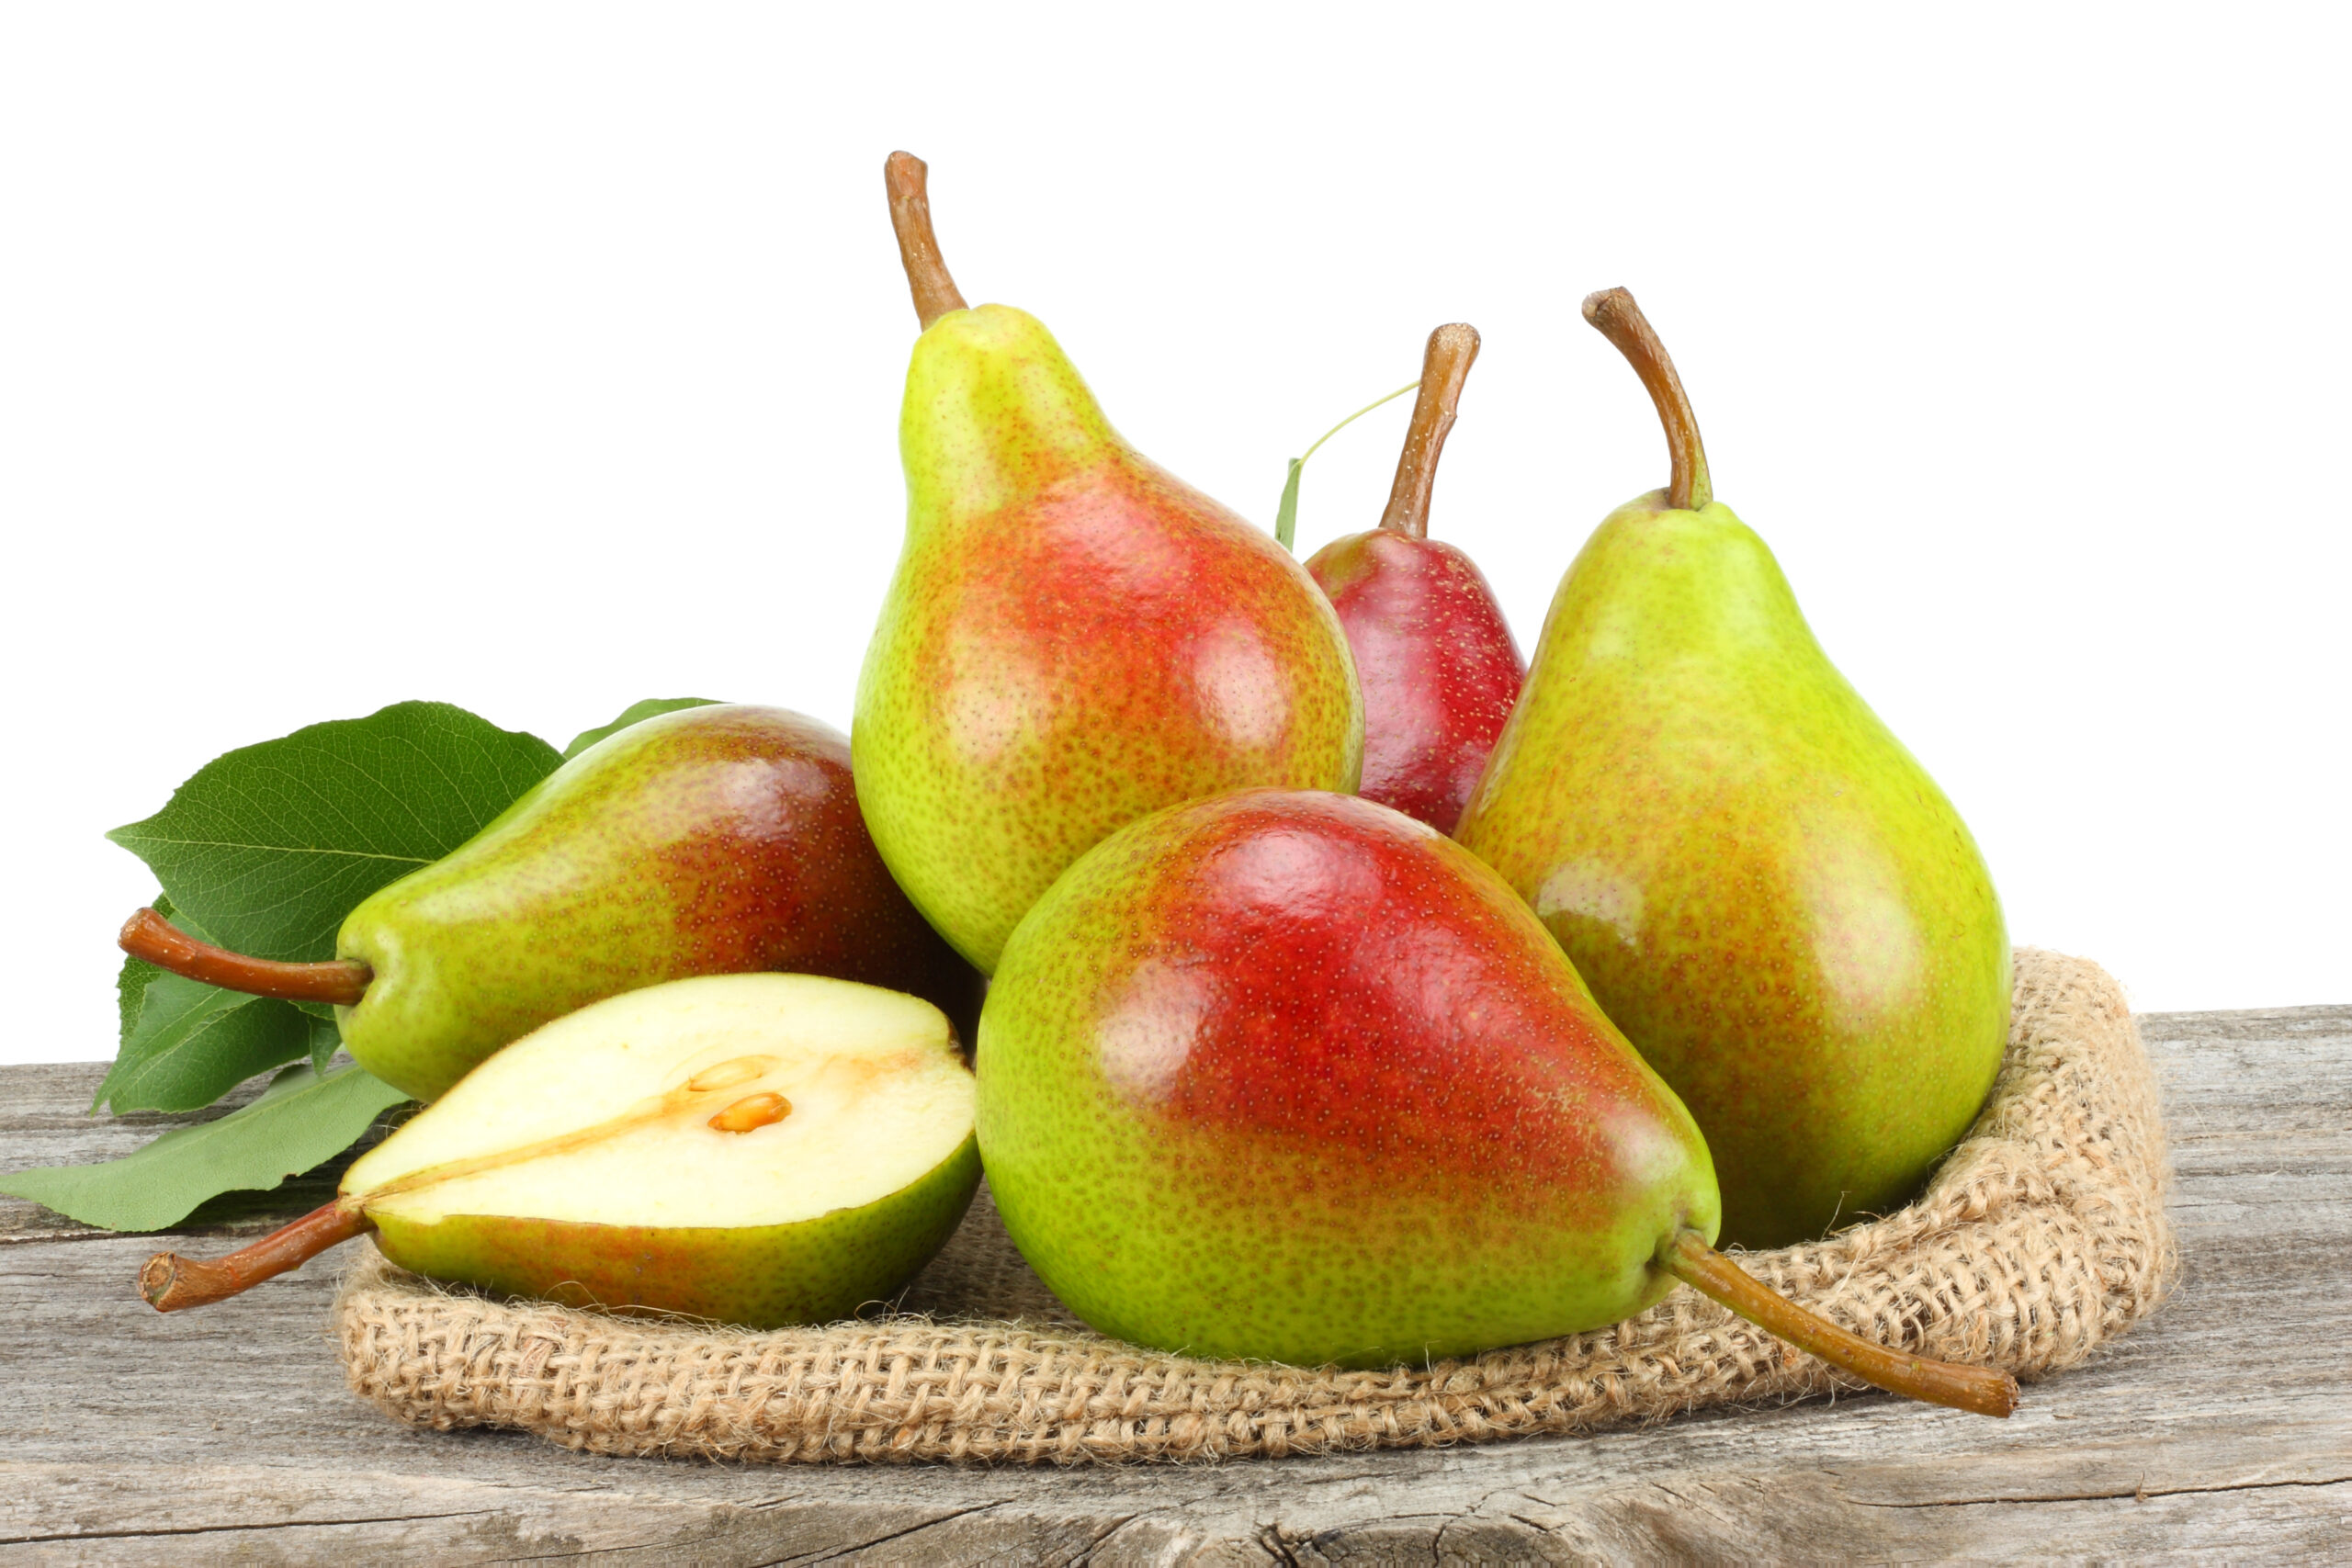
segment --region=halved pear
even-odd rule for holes
[[[392,1262],[435,1278],[607,1310],[666,1311],[758,1326],[832,1320],[892,1294],[933,1256],[958,1224],[978,1183],[972,1077],[944,1014],[918,998],[851,982],[798,975],[747,974],[689,978],[619,995],[551,1022],[494,1055],[345,1173],[339,1206],[363,1213]]]

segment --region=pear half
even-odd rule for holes
[[[345,1173],[340,1204],[363,1211],[391,1262],[435,1278],[605,1310],[675,1313],[761,1327],[835,1319],[893,1293],[935,1253],[958,1224],[978,1183],[974,1081],[944,1014],[918,998],[852,982],[800,975],[747,974],[689,978],[612,997],[546,1025],[494,1055]]]

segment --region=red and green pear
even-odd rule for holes
[[[1005,305],[967,306],[937,255],[920,162],[901,152],[888,166],[893,217],[922,328],[908,372],[899,433],[908,496],[906,541],[864,665],[852,731],[862,806],[883,858],[925,917],[974,964],[989,971],[1019,919],[1069,864],[1114,830],[1168,804],[1253,784],[1353,789],[1359,777],[1363,716],[1343,632],[1313,581],[1272,537],[1145,458],[1120,436],[1055,339],[1035,318]]]
[[[1419,390],[1388,502],[1377,528],[1337,538],[1308,559],[1307,569],[1330,599],[1351,647],[1365,705],[1365,736],[1360,795],[1452,832],[1519,693],[1525,667],[1495,594],[1476,565],[1458,547],[1427,536],[1437,462],[1454,420],[1461,389],[1480,346],[1477,333],[1464,322],[1439,326],[1429,337]]]
[[[2010,1009],[2010,946],[1984,860],[1950,800],[1822,651],[1770,548],[1713,494],[1695,420],[1670,360],[1627,293],[1616,289],[1588,299],[1585,314],[1629,356],[1657,405],[1669,434],[1672,483],[1617,509],[1593,533],[1558,587],[1523,691],[1455,834],[1532,904],[1612,1019],[1679,1095],[1707,1135],[1723,1188],[1724,1236],[1752,1249],[1784,1246],[1904,1204],[1975,1120],[2003,1057]]]
[[[1007,1229],[1048,1286],[1097,1329],[1154,1348],[1308,1365],[1379,1366],[1561,1335],[1620,1320],[1661,1298],[1675,1281],[1652,1265],[1661,1239],[1689,1226],[1712,1240],[1718,1213],[1707,1148],[1685,1110],[1603,1016],[1540,924],[1495,874],[1429,827],[1362,799],[1317,792],[1251,791],[1180,806],[1115,834],[1065,874],[1012,937],[983,1013],[978,1051],[980,1147]]]
[[[507,1043],[594,1000],[687,976],[794,970],[922,995],[970,1032],[981,981],[922,919],[885,868],[864,825],[846,739],[829,727],[785,709],[719,704],[668,713],[622,729],[574,757],[448,856],[371,894],[343,922],[334,962],[293,965],[242,959],[185,938],[145,911],[125,929],[125,947],[177,972],[235,988],[336,1003],[345,1044],[362,1066],[394,1087],[429,1101]]]

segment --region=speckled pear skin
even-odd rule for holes
[[[871,1202],[792,1224],[737,1228],[602,1224],[500,1215],[454,1215],[428,1224],[377,1215],[379,1247],[390,1262],[431,1278],[605,1311],[670,1313],[761,1328],[834,1321],[891,1296],[930,1260],[957,1227],[977,1190],[981,1169],[975,1140],[968,1136],[951,1156],[914,1184]]]
[[[1435,830],[1374,803],[1327,793],[1254,790],[1172,807],[1120,831],[1073,865],[1021,923],[983,1010],[978,1056],[977,1131],[996,1202],[1016,1244],[1056,1294],[1096,1329],[1154,1348],[1313,1365],[1377,1367],[1544,1338],[1615,1322],[1657,1301],[1673,1283],[1651,1263],[1661,1238],[1686,1223],[1713,1236],[1718,1211],[1709,1153],[1690,1116],[1600,1012],[1544,929],[1500,878]]]
[[[1046,327],[1017,309],[989,305],[944,313],[917,341],[908,376],[900,434],[909,499],[905,545],[863,669],[852,736],[862,803],[882,857],[931,922],[980,970],[991,970],[1014,925],[1066,866],[1113,830],[1167,804],[1253,784],[1353,789],[1361,764],[1363,709],[1343,635],[1329,604],[1302,569],[1272,538],[1141,457],[1121,439]]]
[[[864,828],[843,736],[786,709],[726,704],[673,712],[621,730],[565,763],[449,856],[382,888],[355,908],[339,931],[336,955],[368,962],[375,974],[358,1005],[337,1010],[345,1043],[361,1065],[394,1087],[430,1101],[499,1047],[594,1000],[688,976],[753,971],[808,973],[913,993],[937,1005],[969,1040],[981,981],[927,925],[891,880]]]
[[[1307,560],[1307,570],[1330,600],[1350,644],[1364,701],[1365,736],[1360,794],[1450,833],[1455,826],[1520,690],[1526,668],[1488,582],[1467,555],[1446,542],[1375,529],[1334,540]]]
[[[1726,1242],[1751,1248],[1779,1247],[1901,1205],[1969,1128],[1991,1087],[2007,1042],[2011,952],[1989,874],[1952,804],[1823,654],[1765,543],[1720,503],[1681,512],[1655,492],[1613,512],[1579,553],[1553,601],[1526,686],[1455,835],[1530,901],[1613,1019],[1689,1106],[1707,1137],[1722,1185]]]

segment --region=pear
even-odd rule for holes
[[[967,308],[937,254],[921,161],[899,152],[887,165],[893,219],[922,328],[908,372],[899,434],[909,499],[905,541],[862,671],[852,733],[861,803],[881,856],[926,918],[974,964],[989,972],[1019,919],[1067,865],[1113,830],[1166,804],[1251,784],[1354,788],[1360,769],[1363,715],[1343,632],[1312,579],[1268,536],[1147,460],[1119,436],[1053,336],[1035,317],[1003,305]]]
[[[1481,340],[1467,323],[1450,323],[1430,333],[1419,393],[1388,502],[1377,528],[1335,539],[1309,558],[1306,569],[1329,598],[1348,638],[1365,705],[1365,737],[1360,794],[1448,832],[1453,829],[1520,690],[1525,666],[1488,582],[1466,553],[1427,534],[1436,466]]]
[[[998,1208],[1021,1251],[1065,1303],[1100,1331],[1160,1349],[1311,1366],[1385,1367],[1564,1335],[1621,1321],[1686,1280],[1804,1348],[1901,1392],[2005,1415],[2017,1393],[2007,1375],[1905,1357],[1849,1336],[1775,1296],[1712,1248],[1719,1201],[1708,1148],[1683,1106],[1605,1017],[1544,928],[1500,877],[1431,828],[1359,797],[1257,789],[1174,807],[1119,831],[1075,863],[1025,918],[1006,948],[979,1024],[977,1132]]]
[[[124,948],[169,970],[234,989],[336,1004],[344,1043],[362,1066],[415,1098],[432,1100],[501,1046],[594,1000],[686,976],[769,970],[818,974],[921,994],[968,1028],[976,1018],[979,979],[924,922],[883,867],[860,815],[846,739],[831,728],[782,708],[719,704],[665,714],[619,731],[572,758],[450,855],[375,892],[345,919],[333,961],[307,965],[252,960],[196,942],[143,910],[123,931]]]
[[[686,978],[611,998],[546,1025],[492,1057],[348,1168],[334,1204],[255,1246],[210,1263],[159,1254],[142,1275],[142,1291],[159,1310],[173,1311],[228,1296],[369,1228],[391,1262],[434,1278],[590,1307],[674,1313],[761,1327],[835,1319],[892,1294],[934,1254],[962,1218],[980,1176],[972,1127],[974,1084],[944,1015],[921,999],[872,987],[808,976],[756,974]]]
[[[1584,312],[1634,363],[1668,427],[1673,480],[1603,520],[1566,574],[1550,609],[1525,687],[1455,833],[1531,903],[1618,1025],[1690,1107],[1713,1151],[1728,1239],[1753,1249],[1783,1246],[1904,1203],[1975,1119],[2003,1057],[2010,1003],[2009,944],[1985,863],[1951,801],[1830,662],[1808,627],[1771,551],[1712,491],[1696,422],[1670,361],[1628,294],[1617,289],[1589,298]]]

